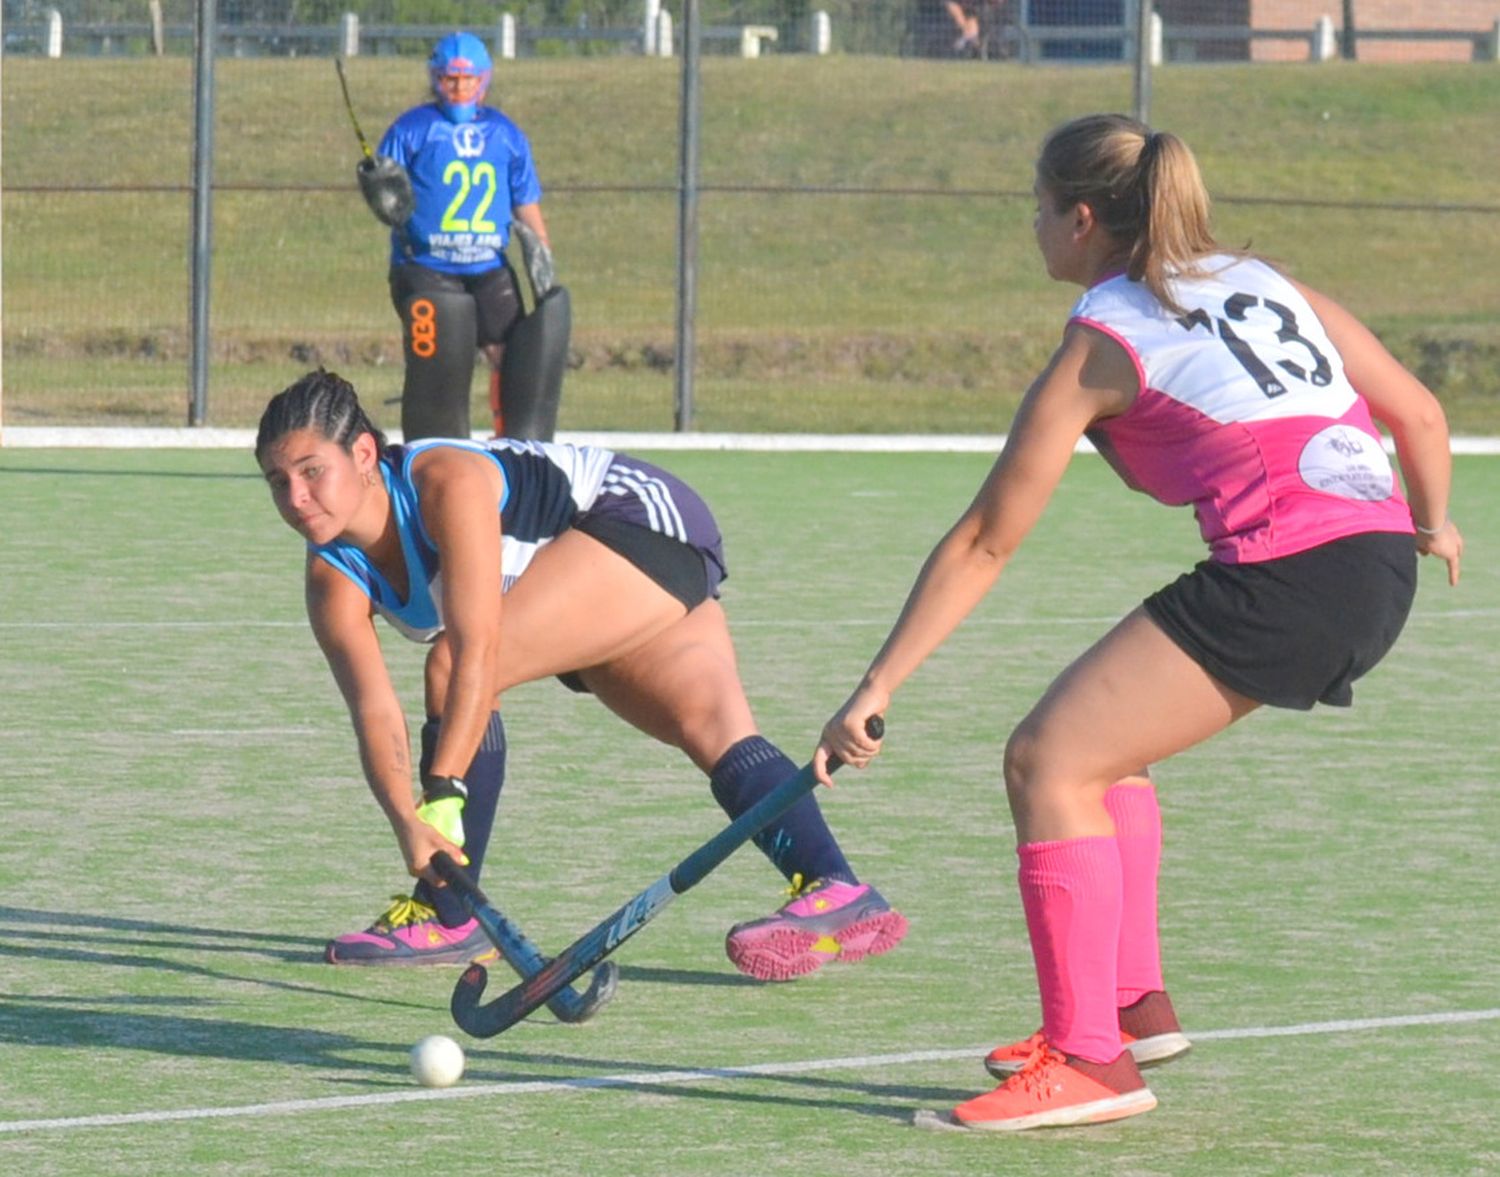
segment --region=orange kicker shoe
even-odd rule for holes
[[[1013,1131],[1108,1122],[1147,1112],[1157,1106],[1157,1099],[1144,1082],[1132,1056],[1125,1050],[1111,1063],[1100,1064],[1062,1054],[1043,1042],[1023,1067],[992,1092],[972,1099],[952,1110],[952,1123],[970,1130]]]
[[[1139,1067],[1146,1068],[1172,1061],[1186,1054],[1191,1049],[1192,1043],[1182,1032],[1168,995],[1160,990],[1146,994],[1131,1005],[1120,1009],[1121,1040]],[[1026,1039],[997,1047],[985,1058],[984,1065],[991,1075],[1002,1080],[1017,1072],[1045,1042],[1043,1032],[1039,1030]]]

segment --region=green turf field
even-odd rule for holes
[[[0,452],[0,723],[8,813],[0,855],[0,1172],[38,1175],[420,1173],[745,1175],[1158,1174],[1476,1174],[1500,1169],[1500,1086],[1494,704],[1500,645],[1500,461],[1461,457],[1454,508],[1472,553],[1457,591],[1429,563],[1409,631],[1348,712],[1265,713],[1158,771],[1168,833],[1162,890],[1167,973],[1195,1053],[1152,1077],[1160,1109],[1114,1126],[1002,1138],[923,1133],[908,1126],[914,1109],[946,1107],[985,1088],[981,1052],[1035,1027],[1038,1016],[997,764],[1006,733],[1057,668],[1137,600],[1199,555],[1192,521],[1125,494],[1096,458],[1079,457],[1044,520],[993,596],[895,701],[883,758],[822,798],[854,861],[912,920],[909,940],[892,955],[787,986],[761,987],[736,975],[720,950],[726,927],[778,904],[777,880],[751,849],[736,856],[620,950],[621,991],[594,1023],[565,1028],[544,1015],[469,1048],[469,1076],[445,1095],[417,1088],[404,1067],[411,1042],[452,1028],[445,1006],[458,970],[338,971],[317,962],[325,937],[366,923],[403,882],[393,841],[358,778],[347,718],[301,615],[299,542],[276,518],[248,453],[12,450]],[[800,760],[884,633],[929,545],[968,500],[988,461],[980,455],[656,454],[707,494],[726,532],[733,574],[724,596],[764,730]],[[542,682],[510,696],[511,771],[486,887],[542,946],[559,949],[721,827],[701,777],[589,700]],[[396,666],[415,699],[419,652],[403,645]]]

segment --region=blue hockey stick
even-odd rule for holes
[[[529,1015],[606,957],[638,931],[676,897],[702,880],[742,845],[788,809],[818,784],[810,763],[797,772],[673,868],[568,947],[542,969],[484,1006],[478,1003],[489,978],[483,965],[473,964],[461,976],[454,989],[451,1006],[456,1023],[468,1034],[482,1038],[495,1036]],[[869,735],[877,739],[884,735],[884,721],[877,715],[866,724]],[[838,759],[829,757],[829,772],[839,768]]]
[[[432,865],[511,967],[523,979],[532,978],[546,969],[549,961],[515,924],[494,906],[468,873],[445,852],[439,851],[432,857]],[[607,961],[595,974],[587,991],[582,995],[571,987],[571,981],[587,969],[582,970],[544,1000],[550,1010],[562,1022],[575,1023],[587,1020],[613,996],[618,980],[618,966]],[[461,1012],[456,993],[452,1011],[456,1023],[468,1033],[476,1033],[465,1023],[468,1019],[467,1004]]]

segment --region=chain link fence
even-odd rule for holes
[[[1500,156],[1488,150],[1500,89],[1492,5],[1161,0],[1142,40],[1135,5],[1121,0],[751,0],[705,3],[694,423],[701,429],[1000,432],[1075,294],[1046,281],[1031,245],[1031,159],[1047,128],[1095,109],[1130,110],[1141,98],[1135,60],[1145,55],[1152,123],[1181,132],[1201,157],[1226,243],[1253,245],[1349,303],[1445,398],[1459,428],[1489,413],[1500,385]],[[425,97],[425,57],[435,37],[458,26],[481,32],[498,56],[492,98],[527,130],[536,152],[560,277],[574,296],[574,338],[561,421],[564,430],[672,427],[681,67],[681,9],[561,0],[513,6],[503,20],[493,5],[221,1],[216,62],[208,423],[250,425],[267,395],[319,362],[346,372],[377,403],[400,391],[401,337],[385,288],[386,237],[361,204],[352,175],[358,151],[330,58],[345,55],[357,115],[372,143],[396,114]],[[190,1],[5,0],[3,95],[3,411],[5,424],[184,424],[189,406],[195,13]]]

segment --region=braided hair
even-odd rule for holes
[[[360,403],[352,385],[336,374],[320,367],[304,376],[271,399],[261,417],[255,445],[255,455],[259,462],[268,447],[287,434],[309,428],[350,453],[357,438],[366,432],[373,435],[379,452],[385,450],[387,442],[383,433],[371,420]]]

